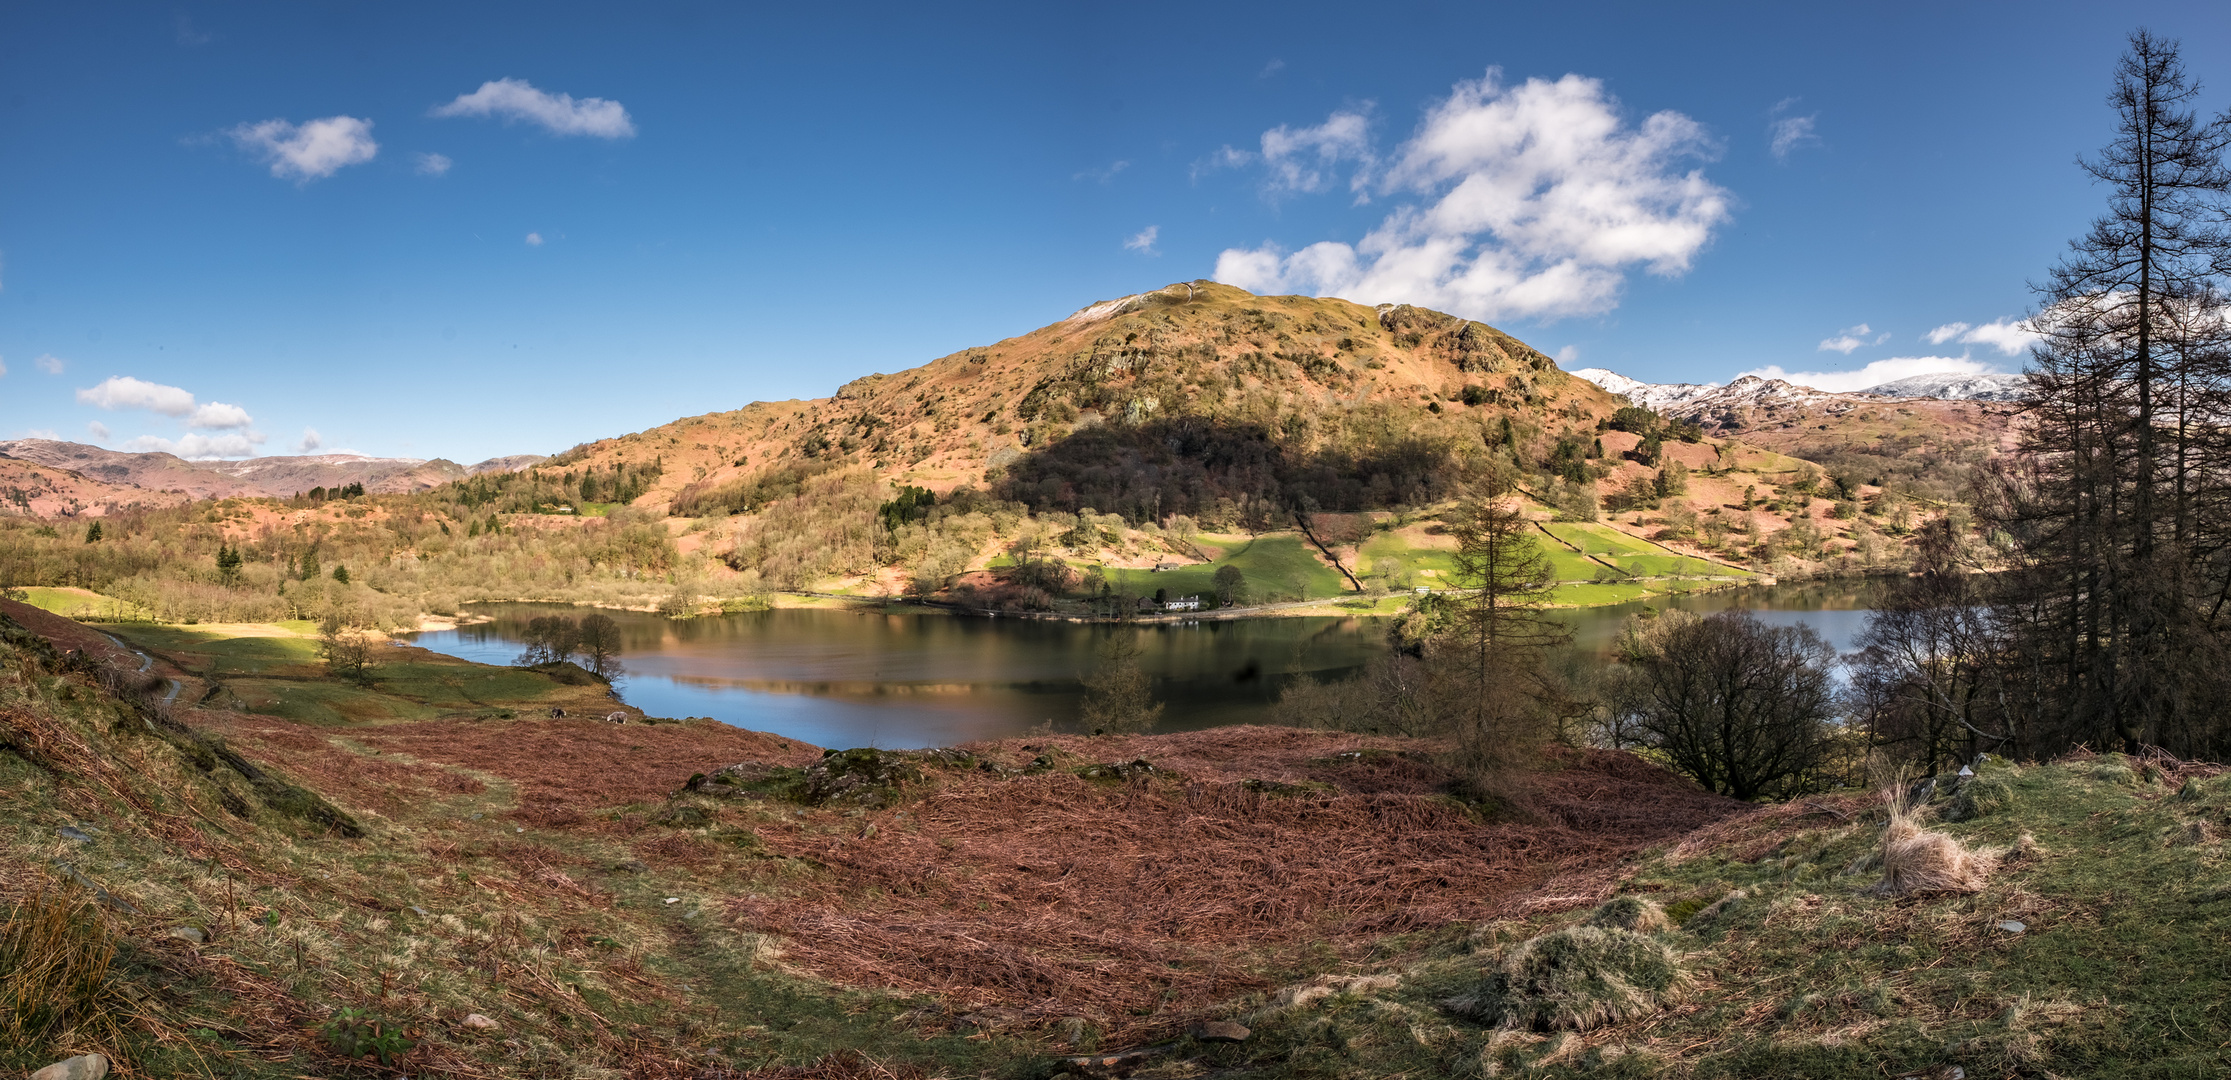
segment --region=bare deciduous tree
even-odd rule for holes
[[[1768,627],[1747,611],[1729,610],[1701,619],[1667,613],[1665,627],[1644,639],[1646,647],[1628,658],[1618,698],[1646,743],[1661,751],[1674,766],[1709,789],[1741,799],[1784,798],[1812,788],[1828,751],[1828,726],[1835,715],[1835,693],[1829,670],[1835,654],[1809,626]]]

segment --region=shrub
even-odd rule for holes
[[[353,1060],[372,1056],[382,1065],[392,1066],[399,1058],[410,1050],[413,1044],[402,1032],[399,1025],[358,1009],[343,1007],[319,1029],[335,1053]]]
[[[1583,1030],[1643,1016],[1665,1007],[1690,981],[1672,950],[1662,941],[1630,930],[1585,925],[1549,932],[1517,946],[1491,971],[1473,996],[1450,1002],[1451,1010],[1505,1027],[1548,1031],[1560,1029]]]

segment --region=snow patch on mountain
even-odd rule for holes
[[[1867,388],[1861,392],[1897,397],[1917,397],[1960,400],[2010,401],[2019,400],[2028,390],[2028,377],[2022,374],[1982,373],[1934,373],[1907,377]]]
[[[2017,374],[1946,372],[1911,376],[1856,391],[1842,392],[1825,391],[1784,380],[1745,376],[1727,385],[1686,383],[1650,384],[1599,368],[1584,368],[1569,372],[1654,411],[1690,413],[1773,404],[1810,404],[1846,398],[1855,402],[1870,399],[1923,398],[1954,400],[2017,401],[2027,389],[2027,376]]]
[[[1668,408],[1712,393],[1720,388],[1718,384],[1651,384],[1632,379],[1602,368],[1573,369],[1570,374],[1595,384],[1610,393],[1625,396],[1634,404],[1660,412]]]

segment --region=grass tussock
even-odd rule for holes
[[[1633,895],[1620,895],[1600,905],[1589,917],[1586,925],[1650,934],[1660,933],[1670,928],[1671,923],[1664,909],[1649,899]]]
[[[82,895],[43,891],[13,905],[0,927],[0,1040],[17,1045],[35,1044],[75,1029],[98,1035],[113,1030],[118,999],[108,975],[116,954],[117,944],[95,905]]]
[[[1500,1027],[1537,1031],[1586,1030],[1617,1022],[1635,1019],[1661,1010],[1689,984],[1677,954],[1662,940],[1631,930],[1595,925],[1579,925],[1543,934],[1518,945],[1496,965],[1473,996],[1453,1000],[1450,1010]]]
[[[1888,818],[1883,831],[1880,859],[1883,877],[1873,888],[1878,895],[1889,897],[1978,892],[1983,888],[1998,860],[1993,852],[1971,850],[1947,833],[1923,828],[1918,819],[1919,811],[1897,791],[1888,796]]]

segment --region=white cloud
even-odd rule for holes
[[[254,456],[258,445],[266,441],[262,434],[251,431],[210,436],[193,433],[175,441],[157,436],[139,436],[125,442],[121,447],[128,452],[168,452],[185,459],[194,460]]]
[[[1577,345],[1566,345],[1555,354],[1555,358],[1561,366],[1569,365],[1580,360],[1581,352]]]
[[[1227,144],[1220,147],[1218,151],[1192,164],[1188,170],[1190,180],[1197,182],[1202,175],[1226,169],[1242,167],[1253,162],[1256,156],[1253,152],[1237,149]]]
[[[1930,344],[1941,344],[1955,339],[1961,343],[1983,345],[1997,349],[2002,354],[2012,356],[2024,351],[2043,336],[2033,330],[2031,319],[2002,318],[1989,323],[1977,325],[1957,321],[1941,325],[1922,335]]]
[[[1127,160],[1118,160],[1105,167],[1080,171],[1072,175],[1072,181],[1090,179],[1101,184],[1107,184],[1118,174],[1128,168],[1131,163]]]
[[[414,154],[415,172],[422,175],[439,177],[446,174],[454,164],[451,158],[438,153],[421,152]]]
[[[1123,246],[1127,250],[1133,250],[1149,255],[1161,254],[1155,246],[1159,231],[1159,225],[1151,225],[1126,241]]]
[[[323,444],[322,436],[313,428],[306,427],[294,448],[299,452],[307,454],[318,450]]]
[[[531,232],[525,235],[524,242],[529,246],[541,246],[545,243],[544,239],[539,232]]]
[[[477,90],[431,110],[434,117],[499,116],[508,121],[522,120],[538,124],[554,134],[618,138],[632,137],[637,131],[621,103],[600,98],[573,99],[569,94],[551,94],[537,89],[524,80],[507,78],[485,82]]]
[[[19,433],[18,438],[51,440],[60,441],[59,433],[50,429],[29,429]]]
[[[1841,392],[1861,390],[1898,379],[1925,374],[1979,374],[1992,372],[1991,366],[1964,355],[1956,358],[1931,356],[1891,358],[1872,362],[1856,370],[1841,372],[1790,372],[1775,364],[1739,373],[1738,377],[1747,375],[1770,379],[1778,379],[1824,391]]]
[[[142,409],[162,415],[182,419],[187,427],[208,430],[245,430],[253,424],[252,417],[240,406],[219,402],[197,403],[194,395],[185,389],[122,376],[112,376],[95,386],[77,390],[77,402],[113,411],[118,410]],[[246,432],[256,442],[263,442],[263,435]]]
[[[1331,164],[1352,158],[1360,163],[1353,187],[1375,174],[1377,190],[1429,199],[1430,205],[1400,207],[1355,245],[1325,240],[1289,254],[1275,244],[1221,253],[1215,279],[1260,292],[1306,291],[1364,302],[1413,302],[1484,320],[1513,316],[1553,319],[1614,309],[1630,266],[1668,277],[1683,273],[1729,214],[1730,195],[1696,170],[1679,171],[1682,159],[1708,157],[1717,150],[1699,124],[1678,112],[1660,112],[1629,128],[1601,81],[1573,75],[1506,88],[1493,68],[1481,80],[1458,84],[1447,99],[1431,107],[1418,133],[1398,149],[1382,175],[1362,137],[1362,113],[1337,114],[1307,140],[1284,127],[1264,136],[1273,187],[1315,188]],[[1285,165],[1270,159],[1275,144]]]
[[[66,365],[64,361],[50,354],[43,354],[34,360],[34,365],[44,372],[50,375],[60,375],[64,370]]]
[[[111,436],[111,430],[104,424],[98,421],[92,421],[87,424],[87,431],[97,440],[107,441]]]
[[[345,115],[308,121],[298,126],[281,119],[238,125],[228,132],[241,147],[259,152],[269,162],[273,177],[293,178],[303,183],[332,175],[345,166],[367,162],[375,158],[378,146],[369,133],[373,122]]]
[[[144,409],[172,417],[183,417],[193,412],[196,406],[194,395],[181,388],[148,382],[131,377],[112,376],[95,386],[76,391],[77,402],[109,410]]]
[[[1273,76],[1286,67],[1286,62],[1278,58],[1273,58],[1265,64],[1258,75],[1258,79],[1266,79]]]
[[[251,426],[253,422],[249,414],[239,406],[225,403],[211,402],[197,406],[185,421],[189,427],[212,430],[241,429]]]
[[[1368,104],[1361,111],[1336,111],[1321,125],[1296,129],[1283,125],[1264,133],[1261,139],[1261,158],[1272,173],[1265,187],[1274,195],[1281,192],[1311,193],[1326,190],[1339,163],[1352,160],[1368,167],[1371,160]],[[1358,172],[1352,184],[1360,193],[1366,181],[1366,170]]]
[[[1862,323],[1844,330],[1834,337],[1821,341],[1818,346],[1818,351],[1833,351],[1848,355],[1856,349],[1864,346],[1881,344],[1892,335],[1886,332],[1869,339],[1868,335],[1873,333],[1869,324]]]
[[[1959,339],[1962,343],[1983,344],[1997,349],[2003,354],[2011,356],[2022,352],[2042,337],[2029,326],[2028,320],[2000,319],[1966,331]]]
[[[1822,141],[1816,131],[1818,113],[1800,116],[1789,114],[1800,99],[1793,97],[1782,100],[1770,112],[1768,130],[1770,152],[1777,161],[1786,161],[1793,151],[1806,145],[1819,145]]]

